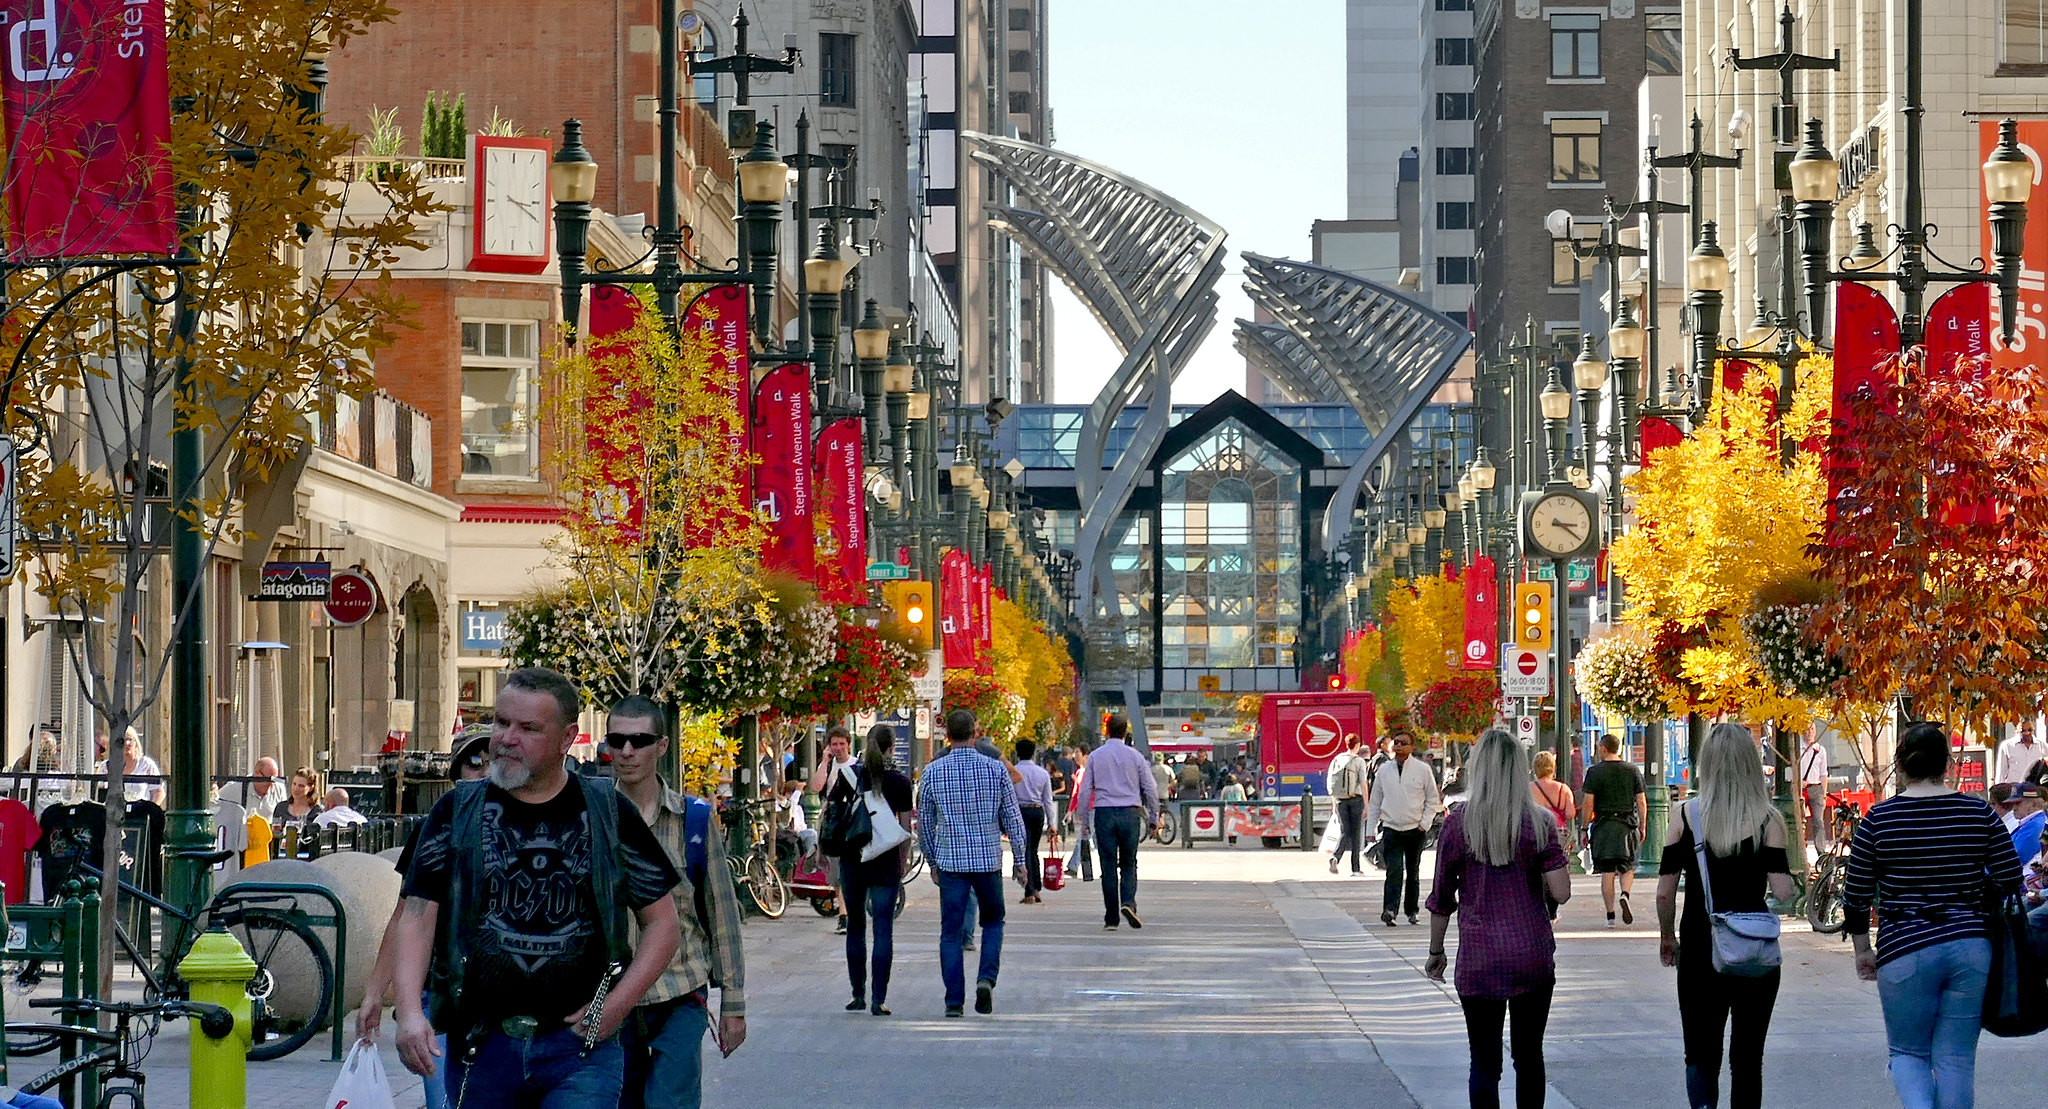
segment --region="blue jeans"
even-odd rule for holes
[[[938,871],[941,902],[940,956],[946,1007],[959,1007],[965,1004],[964,957],[961,936],[967,925],[967,910],[970,897],[979,903],[978,918],[982,928],[977,979],[993,984],[998,977],[1005,910],[1000,874],[996,871],[967,873]]]
[[[894,910],[900,887],[893,883],[866,885],[858,872],[859,865],[846,867],[843,888],[847,917],[845,952],[852,996],[857,999],[866,997],[875,1005],[885,1004],[893,963],[893,934]],[[868,974],[869,953],[866,942],[866,924],[870,918],[873,922],[872,976]]]
[[[1143,808],[1131,807],[1098,808],[1093,813],[1095,840],[1099,854],[1106,924],[1118,924],[1121,906],[1136,906],[1137,852],[1144,835]]]
[[[693,994],[671,1001],[638,1007],[622,1026],[619,1037],[624,1052],[623,1089],[619,1102],[620,1109],[640,1109],[644,1106],[659,1106],[665,1109],[696,1109],[701,1103],[703,1041],[709,1020],[703,998]]]
[[[582,1042],[576,1029],[566,1028],[527,1040],[513,1038],[493,1029],[482,1041],[472,1059],[460,1048],[448,1057],[447,1086],[451,1100],[469,1107],[491,1106],[506,1109],[607,1109],[618,1104],[622,1088],[624,1053],[617,1037],[598,1045],[587,1058],[581,1056]]]
[[[1889,1072],[1904,1109],[1969,1109],[1974,1103],[1974,1063],[1991,960],[1989,940],[1972,937],[1935,945],[1896,958],[1879,967],[1878,984],[1890,1055]]]
[[[451,1103],[447,1093],[447,1066],[445,1062],[437,1067],[433,1075],[423,1078],[422,1085],[424,1100],[424,1109],[450,1109]],[[449,1060],[448,1037],[444,1034],[435,1037],[441,1060]],[[422,995],[422,1012],[431,1016],[431,990]]]

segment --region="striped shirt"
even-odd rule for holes
[[[1007,768],[999,761],[957,746],[925,767],[919,783],[917,802],[917,832],[921,851],[937,870],[955,873],[992,873],[1001,870],[1003,835],[1007,835],[1015,845],[1024,842],[1021,814]]]
[[[2020,893],[2021,868],[2008,833],[1989,805],[1973,795],[1953,793],[1931,796],[1898,795],[1873,807],[1859,824],[1852,840],[1843,897],[1846,930],[1857,934],[1868,930],[1868,910],[1876,903],[1878,920],[1877,953],[1879,965],[1917,950],[1955,940],[1985,936],[1987,895]]]

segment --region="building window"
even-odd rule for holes
[[[1598,182],[1601,178],[1601,140],[1602,122],[1596,119],[1555,119],[1550,124],[1552,148],[1551,181],[1559,183]]]
[[[1436,204],[1436,229],[1441,230],[1466,230],[1475,228],[1476,202],[1440,202]]]
[[[1600,30],[1601,18],[1597,15],[1560,15],[1551,16],[1552,77],[1567,78],[1591,78],[1600,76]]]
[[[820,37],[820,102],[822,106],[851,108],[855,103],[855,35],[822,33]]]
[[[1436,103],[1436,119],[1443,121],[1456,121],[1473,120],[1475,113],[1475,94],[1468,92],[1455,92],[1451,93],[1438,93]]]
[[[2003,0],[2001,20],[2002,25],[2001,62],[2010,65],[2037,66],[2048,65],[2048,4],[2041,0]]]
[[[1028,32],[1033,30],[1032,11],[1028,8],[1020,8],[1014,7],[1009,9],[1009,30],[1016,32]]]
[[[1682,71],[1682,16],[1675,13],[1645,15],[1646,43],[1645,68],[1646,76],[1678,76]],[[2031,0],[2039,10],[2040,0]]]
[[[1452,285],[1470,285],[1476,283],[1474,259],[1470,257],[1438,257],[1436,261],[1436,282],[1439,286]]]
[[[1009,53],[1008,68],[1011,73],[1030,73],[1032,68],[1032,56],[1029,50],[1014,50]]]
[[[463,321],[462,326],[462,425],[463,474],[523,478],[535,477],[537,453],[532,415],[538,366],[537,324],[530,321]]]
[[[1435,42],[1436,64],[1440,66],[1472,66],[1472,38],[1437,38]]]
[[[1013,114],[1024,114],[1031,112],[1031,94],[1027,91],[1013,91],[1008,94],[1009,112]]]
[[[1472,0],[1435,0],[1435,10],[1447,12],[1469,11],[1473,10]]]
[[[1589,258],[1580,258],[1574,248],[1574,240],[1553,240],[1553,269],[1551,285],[1556,288],[1573,288],[1592,276],[1597,259]],[[1574,239],[1581,248],[1597,242],[1597,231],[1586,231],[1574,229]]]
[[[1449,176],[1471,175],[1473,173],[1474,147],[1439,147],[1435,149],[1437,174]]]
[[[713,72],[693,72],[691,76],[692,94],[697,103],[707,111],[714,111],[717,98],[717,74]],[[693,62],[700,63],[709,62],[719,56],[718,46],[709,26],[701,26],[694,52],[690,55]]]

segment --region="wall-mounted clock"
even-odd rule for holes
[[[549,263],[551,208],[547,171],[552,152],[548,139],[477,135],[473,137],[469,171],[473,181],[471,270],[539,275]]]

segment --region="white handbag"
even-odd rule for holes
[[[878,791],[870,790],[863,793],[863,800],[869,810],[872,830],[871,837],[861,851],[861,860],[865,862],[872,861],[888,851],[896,849],[909,837],[909,833],[896,818],[894,813]]]

